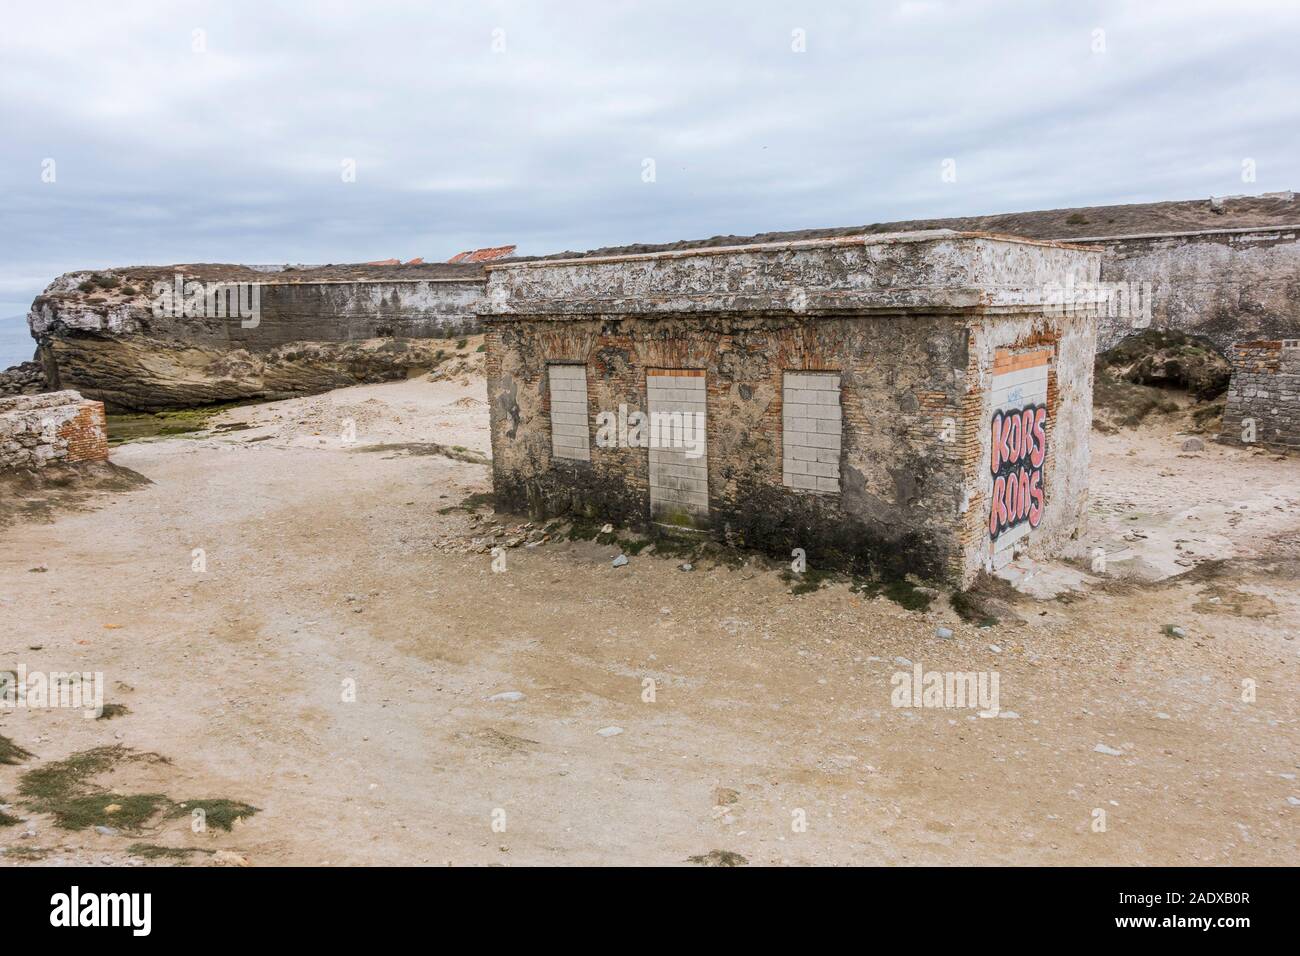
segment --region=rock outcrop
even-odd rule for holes
[[[34,302],[28,318],[46,388],[73,388],[115,410],[151,411],[246,399],[278,399],[354,384],[397,379],[436,365],[445,340],[477,331],[477,308],[484,288],[481,266],[423,264],[396,266],[331,266],[277,270],[225,265],[139,267],[60,275]]]
[[[29,395],[41,393],[49,390],[42,366],[34,362],[24,362],[7,369],[0,370],[0,396]]]

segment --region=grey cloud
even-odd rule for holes
[[[1043,207],[1154,200],[1289,188],[1297,183],[1300,69],[1292,51],[1300,16],[1293,4],[938,2],[905,3],[561,4],[142,5],[44,4],[9,10],[0,43],[0,299],[28,299],[56,273],[78,267],[169,261],[322,262],[417,256],[445,258],[462,249],[513,242],[531,254],[619,243]],[[1239,164],[1246,156],[1258,161],[1258,182],[1242,184]],[[957,161],[958,182],[941,183],[938,164],[950,156]],[[40,182],[41,160],[57,160],[57,183]],[[341,182],[341,162],[357,161],[357,182]],[[806,30],[807,53],[791,52],[794,29]],[[656,162],[656,182],[641,182],[642,161]],[[193,30],[205,30],[206,53],[192,52]],[[1106,53],[1089,48],[1098,28],[1105,30]],[[492,52],[493,30],[504,30],[505,53]]]

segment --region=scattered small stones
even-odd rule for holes
[[[686,572],[693,571],[694,569],[693,565],[688,562],[684,562],[678,566],[678,570]]]
[[[1195,437],[1191,437],[1182,442],[1181,450],[1185,452],[1198,452],[1205,450],[1205,443],[1200,439]]]
[[[1165,635],[1178,639],[1182,639],[1187,636],[1187,632],[1183,627],[1170,624],[1166,624],[1162,630]]]
[[[596,731],[596,735],[604,737],[611,737],[619,735],[624,732],[623,728],[611,725]]]
[[[908,658],[901,656],[896,656],[893,660],[898,666],[911,667],[913,662]]]
[[[1094,748],[1094,752],[1110,756],[1124,756],[1123,751],[1113,748],[1099,742]]]
[[[607,523],[602,526],[601,531],[602,534],[609,534],[613,533],[614,529],[613,524]]]
[[[988,646],[988,650],[994,653],[999,654],[1003,652],[1000,646],[995,644],[991,644]]]
[[[1293,796],[1288,796],[1288,803],[1293,806],[1300,806],[1300,798]]]
[[[612,560],[612,567],[621,567],[626,566],[629,562],[628,557],[624,554],[619,554]]]
[[[942,639],[951,639],[953,636],[953,632],[950,628],[942,626],[935,627],[935,636]]]
[[[117,829],[109,826],[101,825],[95,825],[94,830],[101,835],[108,836],[117,836],[121,832]]]
[[[518,691],[511,690],[499,693],[488,697],[487,700],[491,702],[517,702],[526,699],[526,695]]]

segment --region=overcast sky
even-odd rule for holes
[[[22,312],[54,275],[76,268],[195,261],[324,263],[421,256],[436,261],[468,248],[517,242],[522,253],[877,221],[1280,190],[1300,185],[1300,2],[893,0],[806,4],[769,2],[339,3],[56,3],[6,2],[0,39],[0,316]],[[1242,182],[1245,159],[1255,161],[1256,182]],[[955,160],[956,182],[942,179],[944,159]],[[355,181],[344,181],[347,160],[355,161]]]

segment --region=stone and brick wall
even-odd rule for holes
[[[76,391],[61,391],[36,395],[0,398],[0,469],[31,469],[53,464],[108,460],[108,450],[106,418],[103,403],[83,399]]]
[[[885,237],[690,253],[506,265],[490,269],[486,339],[495,489],[499,506],[547,516],[571,512],[644,526],[660,522],[653,504],[664,459],[631,442],[600,440],[600,422],[649,409],[654,375],[688,373],[703,380],[707,454],[696,464],[703,488],[684,472],[676,490],[703,492],[704,509],[688,522],[737,543],[785,556],[799,546],[814,566],[844,566],[968,583],[977,571],[992,566],[990,430],[994,376],[1029,353],[1046,372],[1041,398],[1045,456],[1033,487],[1044,494],[1030,531],[1017,530],[1018,550],[1054,554],[1081,535],[1086,496],[1095,314],[1085,309],[1050,316],[1042,307],[1043,286],[1067,279],[1097,281],[1098,256],[1085,250],[987,237],[919,234],[899,240]],[[588,462],[556,459],[549,412],[549,363],[580,363],[586,370],[589,427],[595,435]],[[836,460],[814,488],[787,466],[832,451]],[[834,401],[808,400],[813,383],[835,382]],[[806,413],[810,405],[836,409],[836,427]]]
[[[1286,448],[1300,448],[1300,338],[1280,340],[1263,340],[1238,343],[1230,354],[1233,369],[1223,417],[1221,440],[1238,444],[1258,444]]]

